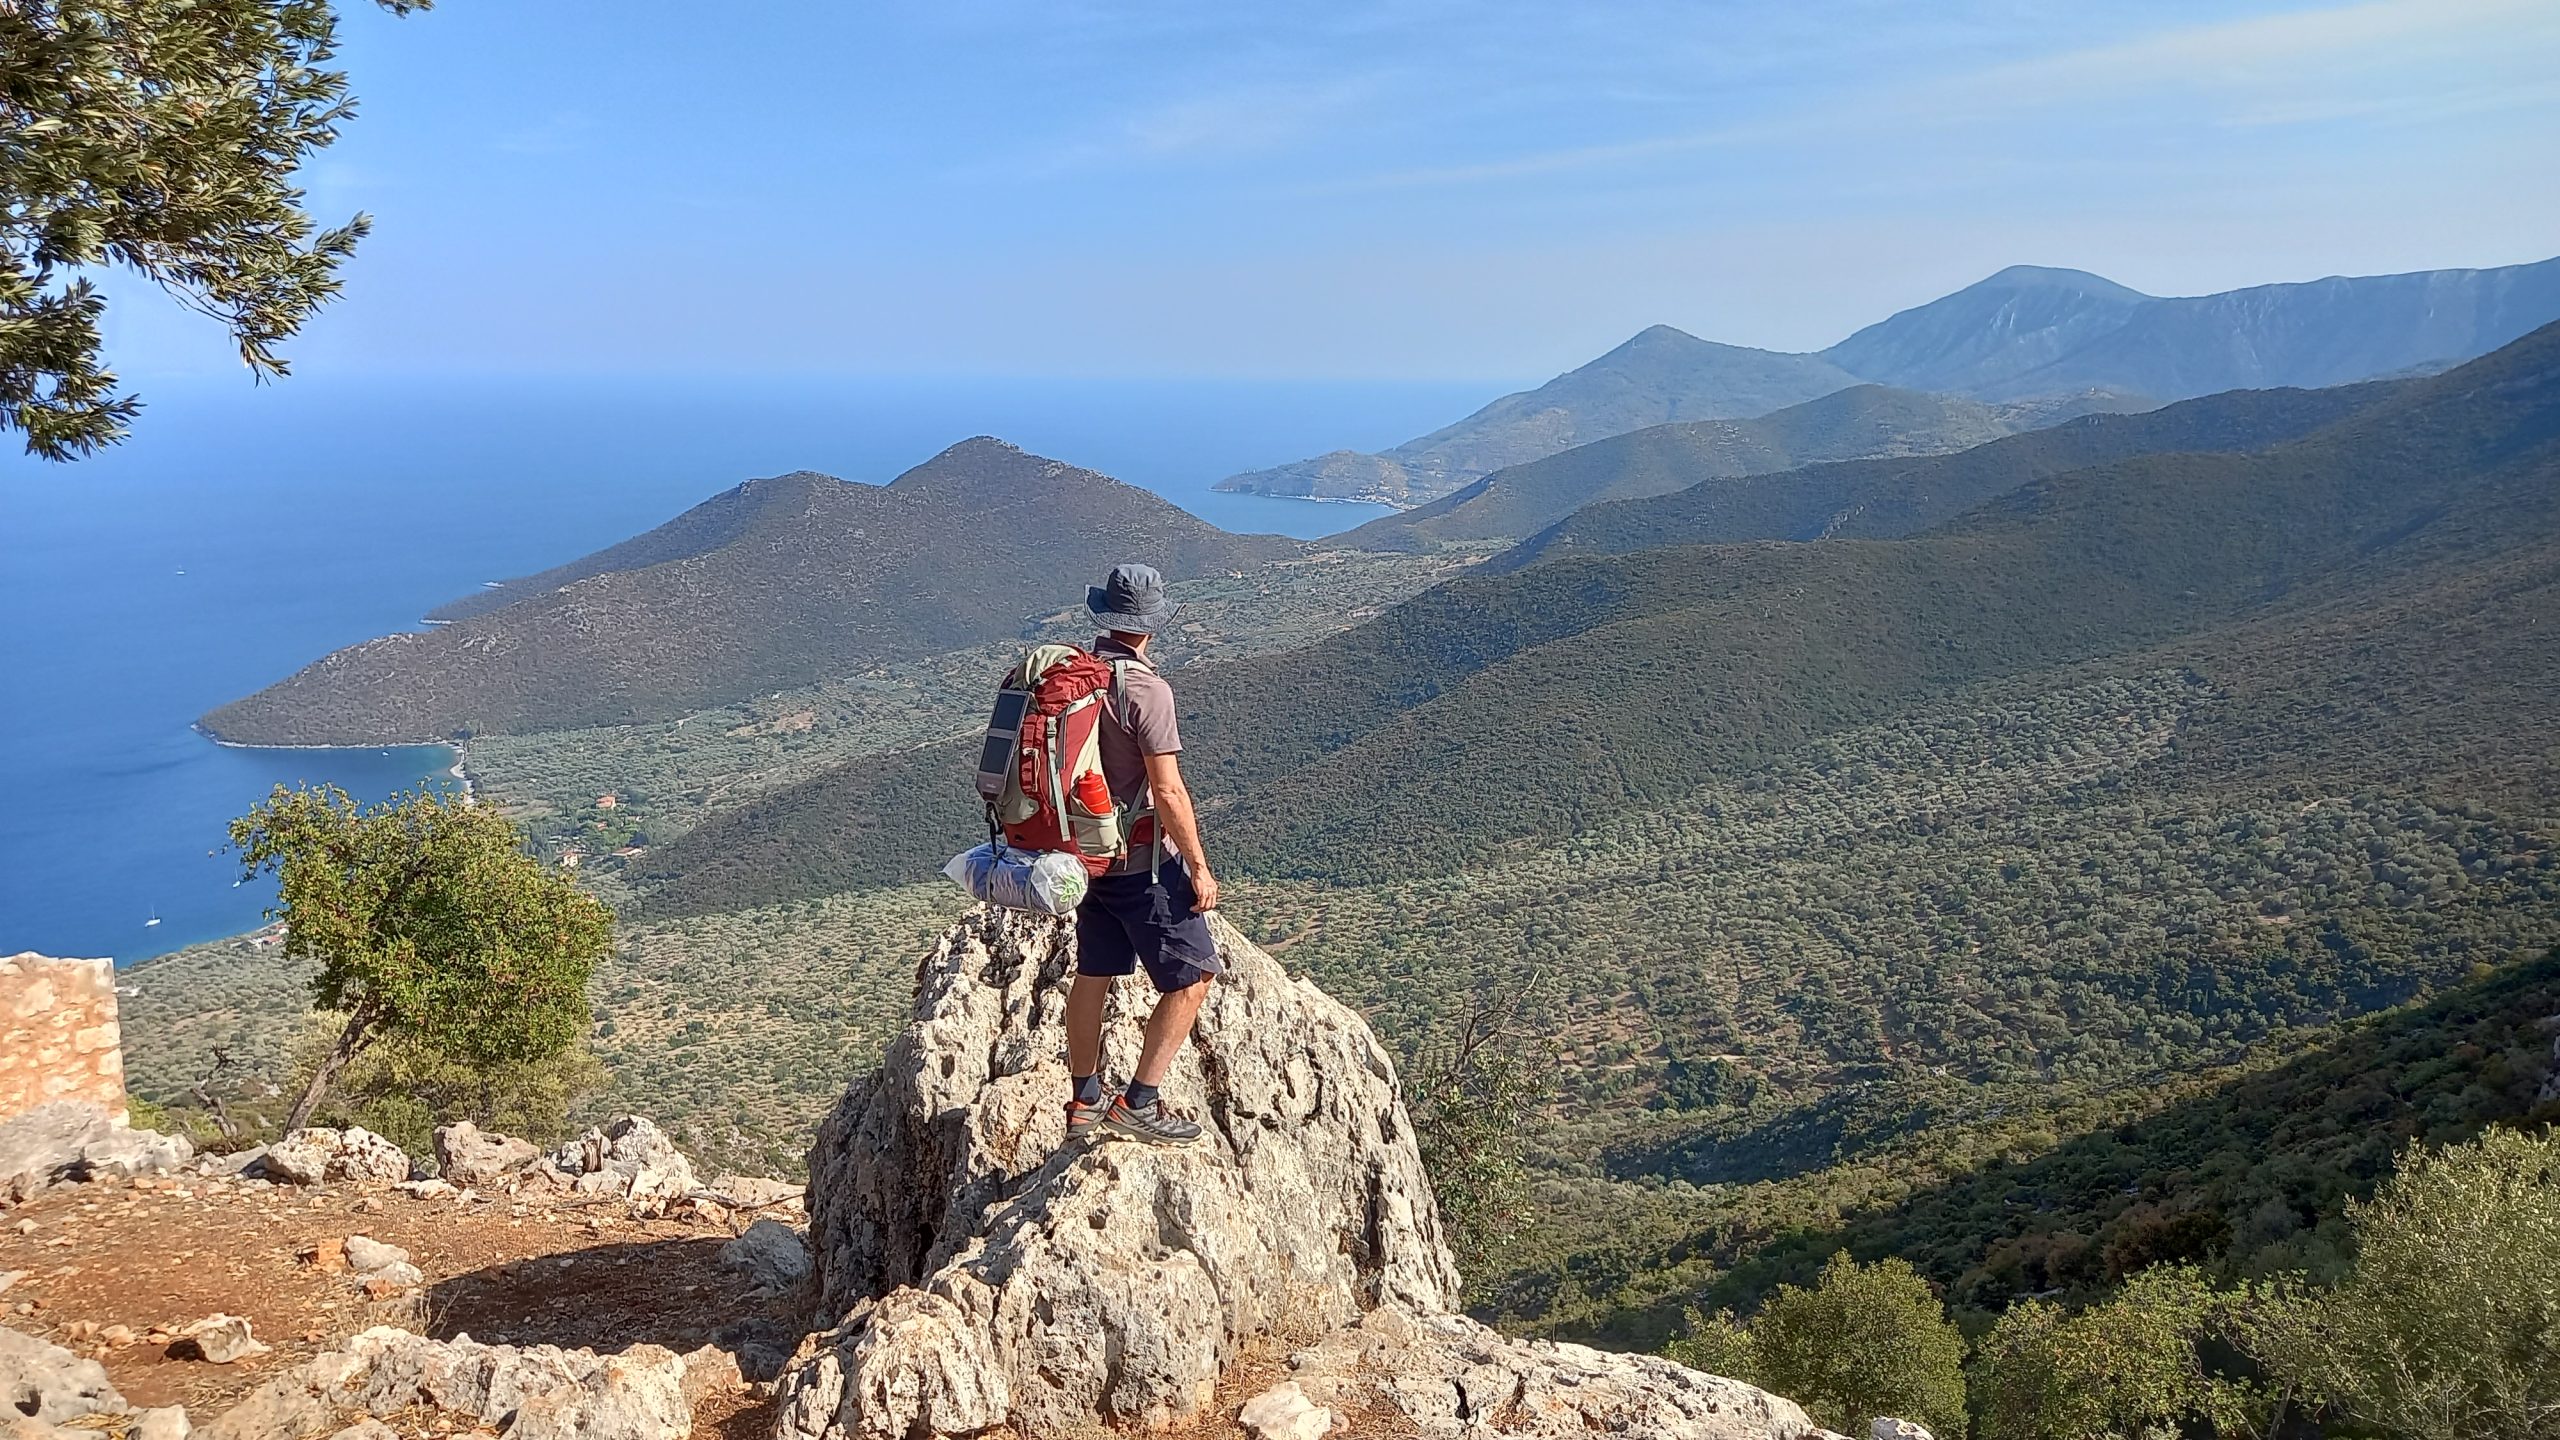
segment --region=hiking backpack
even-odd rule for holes
[[[986,806],[991,842],[1023,850],[1068,853],[1080,859],[1089,875],[1099,876],[1138,844],[1153,844],[1152,812],[1143,803],[1123,809],[1114,803],[1100,764],[1099,726],[1119,723],[1104,702],[1124,698],[1126,667],[1146,665],[1135,657],[1107,660],[1067,645],[1042,645],[1031,650],[1002,680],[982,750],[976,786]]]

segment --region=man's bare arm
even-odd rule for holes
[[[1203,913],[1218,908],[1219,890],[1202,845],[1191,800],[1180,772],[1177,753],[1148,754],[1145,759],[1157,826],[1185,864],[1197,896],[1194,910]]]

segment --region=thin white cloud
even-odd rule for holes
[[[1299,82],[1258,81],[1194,92],[1147,105],[1101,123],[1068,140],[1016,160],[1006,167],[1041,174],[1184,159],[1227,159],[1283,149],[1336,129],[1389,88],[1383,76],[1368,75]]]
[[[2383,68],[2408,63],[2413,49],[2452,44],[2468,48],[2490,41],[2507,51],[2560,44],[2560,9],[2545,0],[2369,0],[2355,4],[2280,13],[2168,30],[2126,41],[1994,67],[1967,80],[2014,104],[2032,105],[2167,88],[2250,88],[2316,77],[2322,67],[2353,66]]]
[[[2364,0],[2360,3],[2182,27],[2137,38],[1832,97],[1791,96],[1789,113],[1695,130],[1356,177],[1321,190],[1364,190],[1468,185],[1635,164],[1686,153],[1991,120],[2029,112],[2183,93],[2209,93],[2227,107],[2219,124],[2261,126],[2353,119],[2438,119],[2560,99],[2560,5],[2547,0]],[[2450,89],[2439,80],[2441,63],[2474,61],[2492,74]]]

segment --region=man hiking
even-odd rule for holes
[[[1146,663],[1150,638],[1170,622],[1178,607],[1167,595],[1161,574],[1147,565],[1116,565],[1103,586],[1089,588],[1088,608],[1104,630],[1093,646],[1094,656],[1117,665],[1123,677],[1096,732],[1101,767],[1115,805],[1153,815],[1130,834],[1128,850],[1094,881],[1077,910],[1077,971],[1066,1010],[1069,1070],[1075,1087],[1067,1109],[1070,1139],[1103,1129],[1149,1143],[1178,1144],[1197,1139],[1201,1127],[1167,1108],[1157,1093],[1222,964],[1205,918],[1220,900],[1177,760],[1181,747],[1171,686]],[[1159,994],[1130,1084],[1105,1106],[1100,1072],[1102,1020],[1111,986],[1142,964]]]

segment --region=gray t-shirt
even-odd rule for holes
[[[1178,753],[1182,749],[1172,689],[1162,677],[1141,663],[1126,667],[1122,703],[1106,702],[1110,720],[1098,728],[1097,741],[1103,773],[1115,802],[1125,807],[1144,799],[1147,788],[1146,755]],[[1106,662],[1138,658],[1135,651],[1105,634],[1094,642],[1093,653]],[[1107,873],[1118,874],[1148,871],[1153,863],[1148,847],[1135,847]]]

